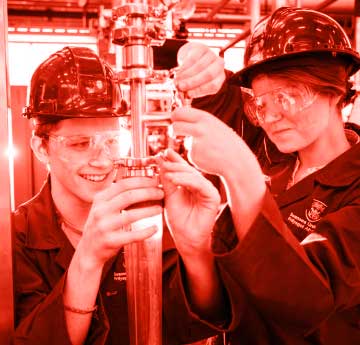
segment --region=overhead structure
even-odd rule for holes
[[[354,12],[355,0],[321,0],[317,1],[311,0],[194,0],[197,9],[187,22],[197,24],[229,25],[227,24],[236,25],[249,21],[249,7],[255,3],[260,7],[262,15],[270,14],[274,8],[287,5],[317,9],[321,10],[330,15],[347,16],[351,16]],[[58,0],[49,2],[48,0],[7,0],[9,12],[9,21],[11,25],[15,22],[19,22],[19,24],[46,25],[50,23],[54,26],[66,24],[67,28],[76,23],[80,26],[86,25],[95,28],[96,22],[99,17],[99,8],[111,9],[113,4],[113,0],[90,0],[86,1],[68,0]]]

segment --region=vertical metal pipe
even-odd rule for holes
[[[127,288],[129,319],[130,345],[160,345],[162,334],[162,286],[161,282],[162,274],[162,248],[161,244],[162,240],[162,214],[133,223],[131,231],[137,231],[144,227],[153,226],[157,226],[157,233],[150,238],[144,241],[130,244],[125,247],[125,254],[127,278]]]
[[[162,333],[162,233],[163,227],[161,213],[160,215],[144,219],[132,224],[131,231],[138,231],[146,227],[153,226],[157,227],[157,232],[150,238],[144,241],[130,244],[125,246],[125,258],[127,278],[127,287],[130,341],[131,345],[161,345]],[[143,167],[141,158],[146,157],[146,151],[142,119],[146,106],[146,97],[145,84],[144,80],[138,79],[130,82],[132,145],[132,156],[137,163],[129,171],[129,176],[147,176],[149,172],[146,168],[146,162]]]
[[[132,141],[133,139],[132,148],[132,156],[136,158],[142,158],[146,156],[146,148],[144,145],[143,131],[142,118],[145,113],[146,105],[146,98],[145,81],[142,79],[130,80],[130,92],[131,114],[131,121]]]
[[[162,214],[138,221],[131,225],[131,231],[139,231],[147,227],[153,226],[158,229],[152,237],[140,242],[130,244],[125,246],[125,261],[127,277],[127,287],[130,345],[161,345],[162,341],[162,233],[163,229]],[[130,101],[132,144],[131,157],[125,165],[125,177],[134,176],[152,176],[153,172],[146,164],[147,148],[145,142],[143,120],[146,109],[146,97],[145,78],[152,72],[152,52],[146,32],[146,16],[141,13],[127,14],[127,30],[122,38],[123,48],[123,67],[130,82]],[[128,6],[127,9],[133,9],[141,12],[145,7]],[[145,5],[140,2],[138,4]]]
[[[157,232],[150,238],[144,241],[130,244],[125,246],[125,257],[127,277],[127,288],[129,321],[130,339],[131,345],[161,345],[162,327],[162,241],[162,214],[139,221],[132,224],[131,231],[138,231],[146,227],[153,226],[157,227]],[[145,84],[143,80],[135,80],[130,83],[132,132],[133,138],[132,156],[135,162],[140,162],[139,164],[135,163],[134,169],[129,170],[129,176],[147,176],[149,171],[146,169],[146,162],[143,167],[140,159],[146,156],[146,148],[144,144],[142,118],[144,114],[146,97],[145,92]]]
[[[5,345],[10,344],[10,339],[13,329],[14,314],[13,313],[13,292],[12,269],[12,253],[11,230],[11,211],[14,205],[11,203],[13,193],[12,184],[12,160],[7,157],[11,157],[11,145],[8,144],[12,142],[11,126],[12,126],[10,106],[10,88],[8,75],[7,36],[7,1],[2,1],[0,5],[0,73],[1,77],[0,82],[0,177],[0,278],[0,343]]]

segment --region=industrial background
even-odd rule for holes
[[[113,43],[114,22],[112,18],[112,10],[119,1],[103,0],[0,0],[0,67],[1,71],[0,94],[0,248],[0,334],[0,345],[7,345],[12,330],[13,314],[12,289],[10,213],[16,206],[32,197],[39,189],[46,173],[33,157],[28,143],[31,133],[27,123],[21,116],[22,109],[26,103],[28,88],[32,73],[39,64],[52,53],[67,45],[86,46],[94,50],[103,58],[115,67],[119,65],[117,47]],[[360,0],[185,0],[178,3],[177,17],[172,18],[172,30],[167,36],[168,40],[179,39],[203,42],[224,58],[226,68],[233,71],[241,69],[245,41],[255,23],[263,16],[269,14],[281,6],[297,6],[319,10],[331,16],[341,24],[358,50],[360,49]],[[354,84],[360,89],[357,75]],[[356,101],[350,113],[355,113]]]

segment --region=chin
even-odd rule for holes
[[[102,184],[97,184],[83,185],[82,188],[78,188],[77,191],[77,195],[79,199],[86,203],[92,203],[97,193],[101,192],[102,191],[106,188],[107,188],[108,184],[100,183]]]
[[[83,193],[80,195],[78,195],[78,199],[82,201],[81,202],[85,204],[89,204],[91,205],[93,203],[95,195],[96,195],[96,193],[92,193],[88,192],[90,193]]]
[[[304,148],[308,145],[309,145],[308,141],[303,138],[299,136],[292,135],[292,136],[279,135],[277,136],[270,136],[270,140],[274,143],[280,152],[285,153],[293,153],[298,151]]]
[[[302,147],[293,143],[275,142],[274,142],[278,150],[283,153],[293,153],[299,151]]]

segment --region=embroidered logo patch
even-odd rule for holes
[[[307,220],[312,223],[317,222],[321,219],[321,216],[324,211],[327,207],[327,205],[319,200],[313,199],[312,204],[310,209],[306,209],[305,214]]]

